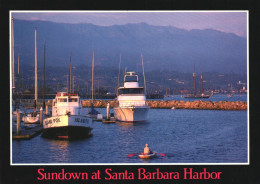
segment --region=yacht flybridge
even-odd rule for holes
[[[42,135],[43,137],[52,138],[71,139],[76,138],[85,138],[90,136],[92,128],[90,127],[92,120],[83,114],[82,106],[80,101],[80,97],[76,94],[69,93],[65,92],[58,92],[53,102],[52,107],[52,117],[44,119],[43,124],[44,129]]]
[[[124,86],[118,88],[118,95],[117,97],[118,105],[119,106],[114,108],[115,116],[117,120],[125,122],[137,122],[146,121],[147,114],[150,107],[146,105],[146,97],[144,93],[144,88],[139,86],[138,74],[137,76],[134,72],[126,72],[125,76],[124,77]]]

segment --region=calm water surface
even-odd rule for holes
[[[247,95],[243,94],[234,94],[233,96],[229,97],[227,95],[223,94],[218,94],[220,95],[214,95],[209,98],[200,99],[196,98],[198,99],[188,98],[184,98],[183,95],[175,95],[166,97],[162,100],[175,100],[192,101],[198,100],[205,101],[213,101],[211,102],[216,101],[216,102],[221,101],[241,101],[246,102],[247,100]]]
[[[88,163],[86,164],[96,163],[174,163],[248,163],[247,156],[248,152],[247,147],[247,111],[226,111],[204,110],[186,110],[178,109],[174,110],[168,109],[150,109],[148,116],[148,121],[143,123],[125,123],[103,124],[100,122],[93,122],[93,137],[87,139],[74,141],[60,140],[53,140],[42,138],[40,135],[30,140],[12,140],[12,160],[14,164],[23,163],[50,163],[54,164],[61,163]],[[148,143],[151,150],[166,154],[165,158],[159,155],[157,158],[146,161],[142,160],[135,156],[128,158],[128,154],[143,152],[144,144]],[[106,109],[98,109],[102,114],[106,114]]]

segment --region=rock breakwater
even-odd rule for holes
[[[147,99],[146,104],[152,108],[169,109],[173,107],[176,109],[191,109],[212,110],[247,110],[247,102],[237,101],[234,102],[230,101],[222,101],[216,102],[196,100],[194,101],[178,101],[176,100],[168,101],[148,100]],[[107,103],[109,103],[111,108],[117,106],[117,102],[114,100],[96,100],[94,103],[94,107],[101,108],[105,108],[107,107]],[[91,100],[83,100],[82,103],[83,107],[90,107],[91,105]]]

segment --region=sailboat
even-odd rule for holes
[[[38,114],[36,110],[38,95],[38,88],[37,83],[38,85],[37,72],[37,31],[35,27],[35,96],[34,105],[34,109],[32,113],[27,113],[27,114],[23,116],[22,121],[23,119],[24,123],[28,123],[32,124],[35,123],[39,123],[40,119],[39,112]]]
[[[17,114],[19,113],[21,114],[20,119],[21,121],[22,119],[22,114],[24,113],[22,109],[22,107],[20,103],[19,94],[19,54],[18,57],[18,71],[17,75],[18,81],[17,91],[15,85],[15,79],[14,62],[14,23],[14,19],[12,16],[12,38],[11,36],[12,42],[12,93],[13,97],[12,104],[12,119],[15,123],[17,120]],[[17,93],[16,98],[14,98],[15,92],[15,90]]]
[[[19,84],[19,54],[18,57],[18,67],[17,80],[18,78],[17,85],[18,83],[17,88],[17,95],[15,100],[14,101],[14,107],[12,115],[12,118],[16,123],[17,119],[17,115],[19,112],[20,116],[20,120],[21,122],[24,112],[23,107],[20,102]]]
[[[96,118],[97,118],[97,115],[101,113],[97,111],[94,107],[94,94],[93,90],[95,89],[93,88],[94,82],[93,84],[94,76],[94,51],[93,49],[92,58],[92,98],[91,107],[89,111],[87,113],[87,117]]]
[[[189,94],[184,96],[184,98],[208,98],[212,96],[213,95],[210,95],[204,94],[203,87],[203,74],[201,69],[201,77],[200,75],[201,81],[201,92],[200,94],[196,94],[195,78],[195,65],[194,63],[193,77],[194,87],[194,91],[193,89],[194,93],[193,94]]]

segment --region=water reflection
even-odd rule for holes
[[[49,140],[50,142],[50,148],[52,155],[51,153],[51,157],[57,161],[58,162],[62,162],[66,163],[66,160],[67,162],[70,156],[69,151],[69,149],[70,141],[68,140]]]
[[[139,122],[127,122],[117,121],[116,124],[123,127],[127,127],[138,126],[146,125],[148,122],[149,121]]]

